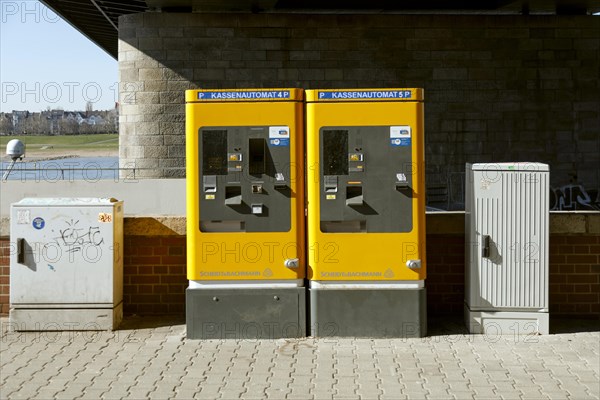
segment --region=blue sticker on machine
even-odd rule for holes
[[[45,223],[44,219],[40,217],[33,218],[32,225],[34,228],[39,230],[44,228],[45,227]]]
[[[267,100],[290,99],[291,95],[291,91],[276,90],[272,91],[259,90],[255,91],[238,91],[198,92],[198,100]]]
[[[390,140],[390,144],[393,146],[411,146],[411,138],[391,138]]]
[[[370,100],[404,99],[412,99],[412,90],[357,90],[355,91],[322,91],[318,93],[318,100],[334,100],[338,99],[343,100],[359,100],[363,99]]]
[[[269,140],[269,145],[274,146],[289,146],[289,139],[287,138],[272,138],[270,139]]]

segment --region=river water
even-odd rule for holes
[[[80,180],[95,181],[112,179],[119,180],[119,162],[118,157],[78,157],[76,158],[67,158],[28,162],[18,161],[15,165],[10,174],[7,180],[36,181],[48,181],[53,182],[63,180]],[[3,176],[11,161],[1,160],[1,172]]]

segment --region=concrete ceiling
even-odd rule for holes
[[[43,3],[60,15],[73,26],[112,56],[117,58],[118,34],[118,17],[122,15],[147,11],[178,12],[279,12],[334,13],[366,13],[473,14],[588,14],[600,12],[600,0],[455,0],[409,0],[405,1],[393,0],[42,0]]]

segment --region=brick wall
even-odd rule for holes
[[[549,292],[550,312],[553,317],[600,317],[600,235],[578,235],[552,234],[550,238],[550,269]],[[464,234],[428,234],[426,238],[428,275],[426,282],[427,291],[428,311],[429,315],[460,315],[463,311],[465,280]]]
[[[126,219],[124,282],[124,311],[126,315],[169,314],[183,315],[185,308],[185,289],[187,285],[185,251],[185,234],[165,234],[165,229],[158,235],[148,233],[126,234],[139,229]],[[577,230],[577,220],[584,229],[589,231],[588,222],[575,214],[559,216],[551,214],[550,259],[550,312],[552,317],[597,318],[600,314],[600,233],[575,234],[562,232],[566,230]],[[452,215],[428,214],[427,254],[428,274],[426,282],[429,315],[451,315],[461,319],[464,296],[464,217],[461,213]],[[0,305],[2,314],[8,313],[9,238],[0,238]],[[557,228],[554,222],[561,218],[570,225],[563,229]],[[437,223],[440,219],[446,219],[445,227]],[[146,219],[136,224],[142,230]],[[598,225],[594,230],[600,227],[600,218],[596,218]]]
[[[553,235],[550,239],[550,305],[552,313],[563,315],[583,315],[581,314],[600,316],[600,235],[590,236]]]
[[[427,181],[444,195],[436,206],[460,208],[464,190],[462,186],[465,162],[537,161],[552,165],[551,185],[558,189],[570,184],[580,185],[588,193],[579,197],[599,208],[600,118],[600,18],[592,16],[517,16],[397,15],[205,14],[173,14],[152,12],[122,16],[119,20],[120,128],[120,158],[122,166],[137,166],[139,175],[181,176],[185,173],[184,90],[194,88],[297,87],[307,88],[398,87],[425,87]],[[564,192],[566,207],[587,207],[572,200],[578,197]]]
[[[465,273],[464,235],[456,234],[428,234],[426,238],[427,270],[426,288],[427,292],[427,309],[429,315],[451,315],[458,316],[462,314],[464,305]]]
[[[10,287],[9,282],[10,271],[9,266],[10,262],[9,257],[11,249],[9,239],[0,237],[0,314],[4,315],[9,313],[9,291]]]
[[[185,290],[187,286],[186,269],[186,236],[129,236],[125,237],[124,260],[124,314],[183,314],[185,310]]]

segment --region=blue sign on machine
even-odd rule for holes
[[[357,90],[355,91],[320,91],[318,94],[318,100],[334,100],[338,99],[343,100],[358,100],[362,99],[373,100],[406,99],[412,99],[412,92],[408,90]]]
[[[277,138],[273,139],[269,139],[269,144],[273,146],[289,146],[289,139]]]
[[[411,146],[411,139],[410,137],[408,138],[391,138],[390,140],[390,144],[393,146]]]
[[[274,90],[272,91],[258,90],[256,91],[226,91],[204,92],[198,92],[198,100],[267,100],[290,99],[291,95],[290,91]]]

